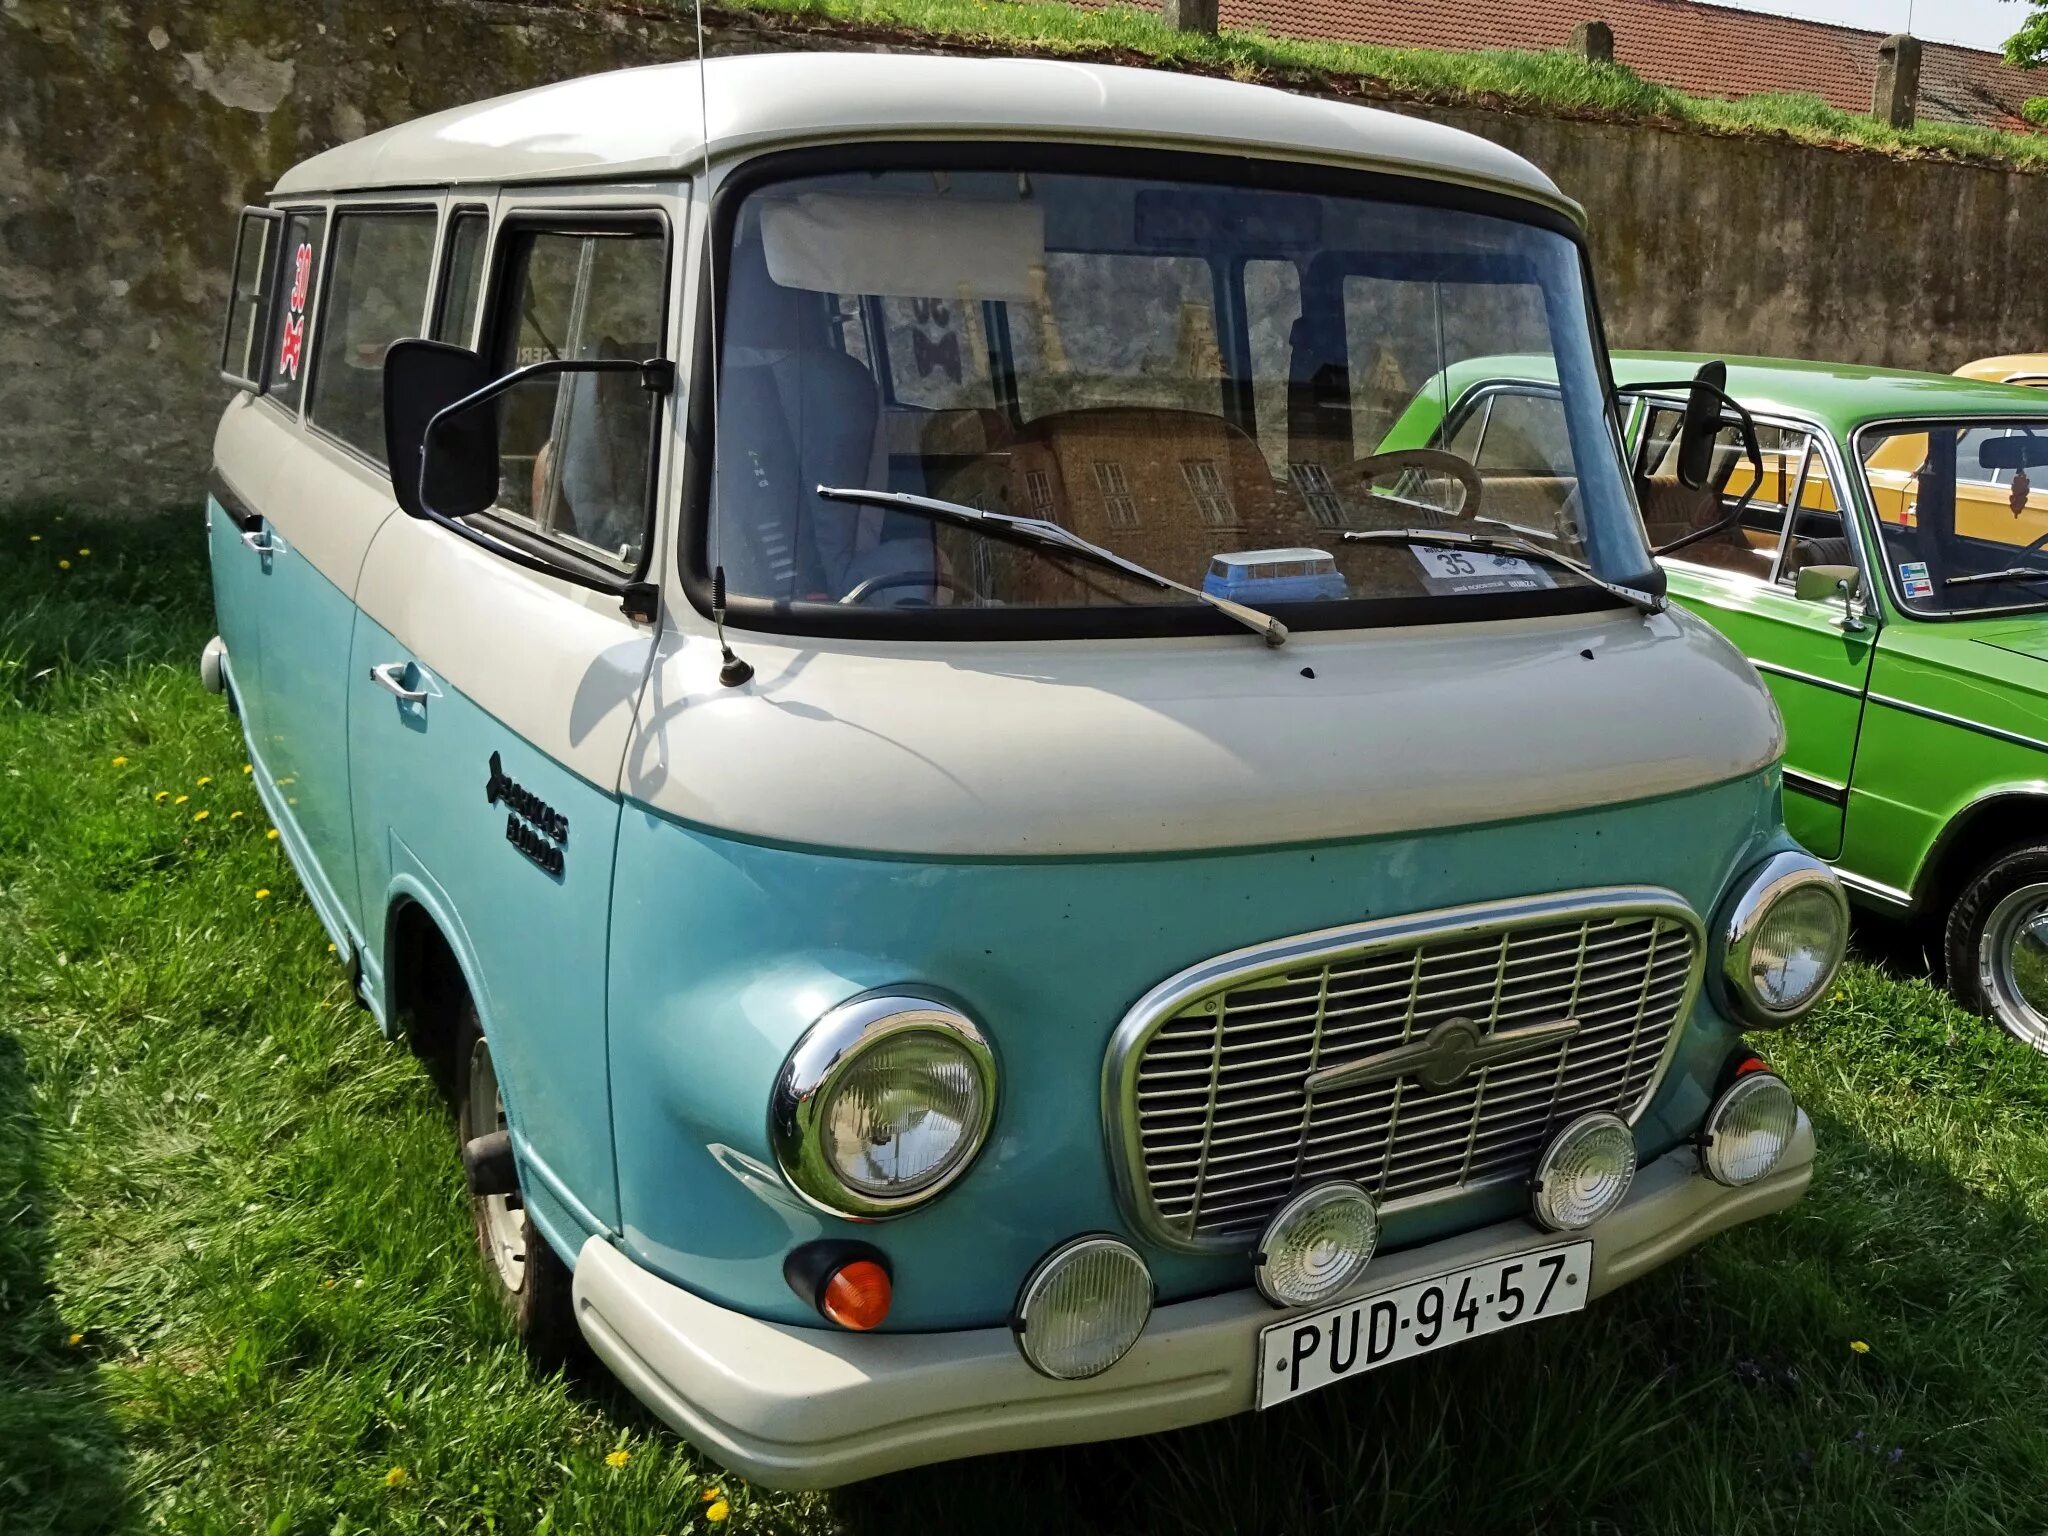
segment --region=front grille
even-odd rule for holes
[[[1655,1088],[1698,981],[1702,947],[1699,921],[1672,892],[1641,890],[1586,892],[1408,918],[1280,942],[1194,968],[1151,992],[1120,1028],[1109,1071],[1111,1139],[1134,1218],[1154,1238],[1184,1248],[1244,1248],[1293,1189],[1328,1178],[1356,1179],[1388,1210],[1493,1183],[1526,1180],[1549,1134],[1578,1113],[1603,1109],[1633,1120]],[[1555,1030],[1446,1084],[1455,1071],[1377,1062],[1370,1079],[1306,1089],[1309,1076],[1459,1031],[1484,1052],[1528,1031],[1571,1019],[1580,1027],[1565,1039]]]

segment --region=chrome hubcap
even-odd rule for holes
[[[1978,959],[1980,981],[1999,1018],[2010,1031],[2040,1051],[2048,1052],[2048,882],[2021,887],[2000,899],[1987,919]]]
[[[486,1243],[505,1289],[515,1293],[523,1289],[529,1228],[522,1204],[514,1196],[494,1195],[477,1197]],[[487,1043],[479,1037],[472,1048],[468,1079],[467,1123],[476,1135],[507,1127],[503,1102]]]

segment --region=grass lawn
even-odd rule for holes
[[[1815,1196],[1794,1212],[1723,1238],[1581,1316],[1446,1352],[1276,1413],[1145,1440],[945,1466],[819,1497],[752,1492],[699,1459],[593,1370],[578,1380],[536,1378],[480,1281],[447,1115],[420,1066],[355,1008],[325,938],[265,826],[231,719],[198,685],[194,661],[212,627],[196,508],[146,524],[89,524],[44,509],[0,517],[0,1532],[355,1532],[684,1532],[710,1528],[708,1490],[724,1490],[728,1530],[761,1531],[1669,1531],[2040,1531],[2048,1526],[2048,1064],[1951,1007],[1925,983],[1857,965],[1821,1016],[1767,1048],[1815,1115],[1823,1149]]]
[[[705,5],[707,19],[744,14],[790,30],[869,28],[881,34],[925,34],[993,51],[1074,55],[1227,74],[1234,77],[1377,98],[1420,100],[1684,125],[1708,132],[1754,135],[1910,156],[1931,155],[2048,172],[2048,136],[1930,120],[1899,131],[1865,113],[1843,111],[1808,92],[1757,95],[1729,101],[1697,96],[1645,80],[1626,66],[1592,63],[1561,50],[1540,53],[1507,49],[1458,52],[1277,36],[1265,31],[1226,29],[1215,36],[1181,33],[1164,26],[1157,3],[1078,6],[1054,0],[730,0]],[[665,0],[671,8],[688,13],[692,0]]]

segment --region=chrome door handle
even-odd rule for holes
[[[408,688],[399,678],[409,664],[402,661],[371,666],[369,670],[369,679],[404,703],[424,704],[429,696],[426,691]]]
[[[239,533],[240,542],[248,549],[258,554],[267,556],[276,553],[277,549],[273,539],[263,530],[255,529]]]

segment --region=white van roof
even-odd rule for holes
[[[989,59],[851,52],[727,56],[709,61],[709,142],[713,156],[778,144],[951,136],[1046,138],[1160,146],[1189,145],[1279,158],[1341,163],[1505,191],[1582,217],[1548,177],[1519,155],[1473,135],[1422,120],[1325,98],[1174,72],[1042,59]],[[706,150],[698,64],[686,61],[588,76],[430,115],[348,143],[299,163],[278,180],[275,195],[385,188],[680,175],[700,166]]]
[[[1216,563],[1233,567],[1267,563],[1302,563],[1320,561],[1331,561],[1335,558],[1326,550],[1304,547],[1292,547],[1216,553],[1213,558]]]

